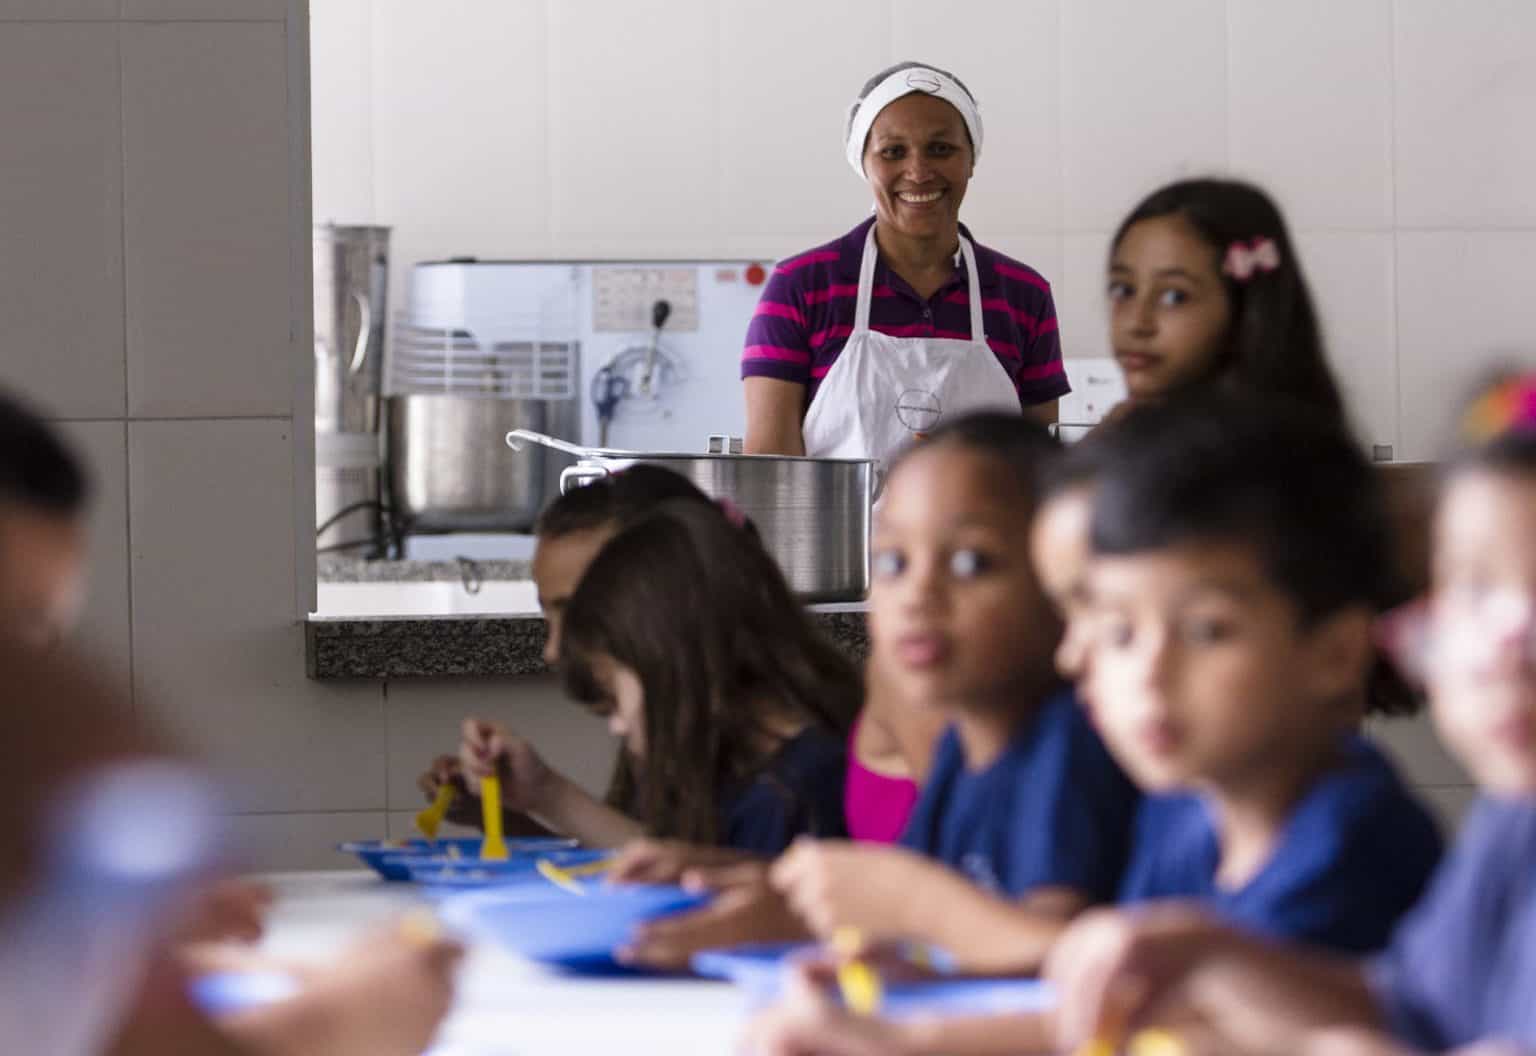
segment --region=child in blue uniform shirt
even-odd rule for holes
[[[634,813],[620,812],[545,765],[528,743],[493,724],[470,718],[464,725],[460,759],[473,792],[482,776],[500,771],[505,805],[589,846],[617,848],[644,836],[679,843],[678,860],[702,864],[776,856],[799,834],[842,836],[842,789],[847,731],[863,700],[859,670],[816,630],[755,533],[710,503],[668,501],[630,523],[602,547],[571,596],[562,625],[562,670],[569,693],[605,719],[628,757],[635,787],[621,797]]]
[[[1085,914],[1059,941],[1047,961],[1056,979],[1088,962],[1103,933],[1171,898],[1204,906],[1251,933],[1317,942],[1341,951],[1377,950],[1423,889],[1440,853],[1439,839],[1428,813],[1411,797],[1382,756],[1355,732],[1363,689],[1373,658],[1373,603],[1385,590],[1383,522],[1370,467],[1341,430],[1262,405],[1209,398],[1136,408],[1067,457],[1093,461],[1092,473],[1059,474],[1092,483],[1092,557],[1087,575],[1089,660],[1083,665],[1098,727],[1115,756],[1146,792],[1120,900],[1138,908]],[[823,1025],[822,1041],[856,1032],[894,1052],[1000,1053],[1051,1050],[1056,1025],[1049,1014],[954,1018],[941,1024],[857,1023],[833,1015]]]
[[[1098,438],[1091,592],[1096,622],[1091,690],[1109,747],[1147,792],[1167,793],[1144,806],[1121,903],[1167,898],[1197,899],[1246,930],[1352,952],[1378,950],[1423,890],[1442,850],[1434,823],[1378,750],[1358,734],[1356,705],[1375,657],[1371,630],[1377,602],[1391,592],[1385,519],[1373,471],[1344,431],[1249,402],[1201,400],[1138,409]]]
[[[1153,1000],[1166,1012],[1195,1009],[1231,1051],[1293,1052],[1333,1056],[1403,1056],[1415,1052],[1516,1053],[1536,1051],[1536,766],[1536,374],[1503,382],[1476,403],[1470,421],[1494,436],[1453,468],[1437,513],[1432,592],[1428,606],[1389,621],[1402,655],[1426,681],[1438,732],[1476,778],[1484,793],[1422,902],[1404,919],[1385,952],[1372,960],[1337,959],[1272,942],[1255,942],[1207,915],[1182,909],[1143,916],[1102,948],[1091,970],[1059,980],[1067,985],[1058,1041],[1067,1046],[1101,1031],[1104,1024],[1143,1020]]]
[[[1062,630],[1032,571],[1025,542],[1035,505],[1038,471],[1059,450],[1043,429],[1015,415],[987,414],[958,419],[941,427],[895,461],[877,518],[873,542],[870,620],[875,662],[903,699],[924,702],[953,716],[898,848],[802,841],[775,866],[773,880],[818,935],[851,926],[872,939],[916,939],[942,948],[968,971],[1034,970],[1060,930],[1081,908],[1112,897],[1123,871],[1137,794],[1100,743],[1073,695],[1056,677],[1051,660]]]
[[[1105,835],[1125,832],[1131,795],[1122,772],[1111,761],[1069,687],[1055,690],[1019,727],[995,763],[971,770],[960,733],[952,725],[937,747],[931,772],[899,844],[951,865],[988,892],[1017,895],[1048,886],[1084,892],[1095,902],[1112,899],[1124,857],[1124,844]]]

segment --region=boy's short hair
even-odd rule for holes
[[[1378,476],[1343,427],[1281,400],[1205,395],[1133,409],[1095,438],[1096,488],[1091,538],[1096,553],[1126,555],[1190,544],[1235,544],[1252,548],[1275,587],[1294,601],[1305,624],[1313,624],[1355,603],[1379,608],[1394,600],[1389,532]]]
[[[89,498],[90,484],[82,464],[67,446],[58,432],[38,414],[16,398],[0,392],[0,505],[14,506],[61,516],[73,516],[82,512]]]

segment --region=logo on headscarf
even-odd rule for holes
[[[934,75],[926,71],[914,70],[904,79],[908,87],[930,94],[936,94],[941,90],[942,84]]]
[[[937,424],[942,414],[941,402],[936,394],[920,389],[908,389],[901,393],[896,402],[896,411],[898,419],[911,432],[919,434],[929,431]]]

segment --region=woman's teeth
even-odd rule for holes
[[[898,192],[898,198],[903,201],[914,204],[927,204],[938,200],[942,195],[943,191],[935,191],[929,193],[921,194],[910,192]]]

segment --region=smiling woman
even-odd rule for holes
[[[943,70],[909,61],[871,77],[849,113],[845,146],[849,164],[871,188],[875,215],[837,240],[779,262],[748,330],[742,364],[748,419],[748,452],[872,458],[884,463],[903,446],[950,418],[981,409],[1026,410],[1046,423],[1055,420],[1057,399],[1069,391],[1061,360],[1055,311],[1049,283],[1034,270],[974,242],[958,216],[982,146],[982,124],[975,99],[959,79]]]

